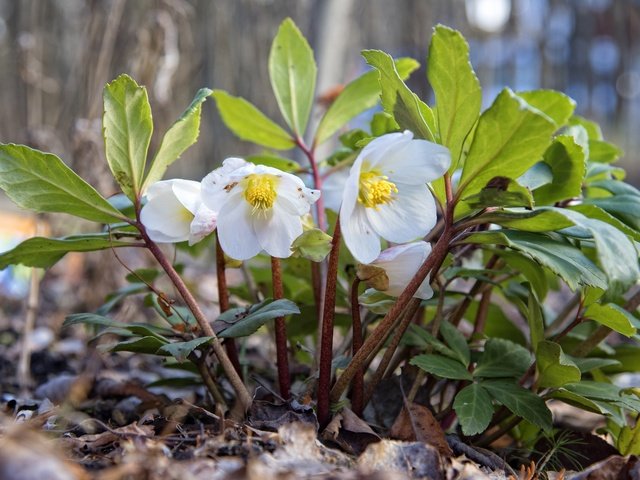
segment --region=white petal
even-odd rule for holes
[[[420,286],[414,295],[415,298],[419,298],[425,300],[432,298],[434,294],[433,290],[430,285],[430,276],[429,274]]]
[[[420,241],[407,244],[395,246],[384,250],[376,260],[371,264],[384,268],[389,280],[389,286],[385,293],[394,296],[399,296],[431,252],[431,246],[426,242]]]
[[[402,133],[391,133],[383,135],[375,139],[365,146],[357,158],[361,157],[369,169],[376,167],[383,163],[388,155],[397,150],[401,149],[412,140],[413,135],[409,130]]]
[[[349,250],[357,261],[361,263],[371,263],[380,253],[380,239],[378,235],[371,226],[368,221],[363,207],[357,205],[351,211],[350,215],[343,215],[345,204],[343,203],[340,216],[341,228],[342,235]]]
[[[189,245],[192,245],[198,242],[215,230],[217,222],[217,214],[201,203],[196,212],[194,219],[190,225]]]
[[[193,214],[195,214],[201,202],[200,194],[201,188],[200,182],[181,179],[175,179],[171,181],[172,183],[172,190],[177,199],[181,202],[183,206]]]
[[[291,255],[291,245],[296,238],[302,234],[303,230],[300,216],[296,215],[291,215],[282,209],[272,208],[268,215],[254,215],[253,222],[254,229],[263,250],[273,257],[286,258]]]
[[[412,140],[388,150],[385,156],[377,166],[389,177],[390,181],[395,182],[415,185],[432,181],[443,176],[451,164],[450,152],[447,148],[441,145],[424,140]]]
[[[435,225],[437,217],[435,202],[426,185],[398,185],[398,192],[393,201],[387,204],[379,205],[377,209],[373,208],[366,208],[366,214],[369,222],[378,235],[387,240],[396,243],[404,243],[426,235]]]
[[[172,190],[172,180],[164,180],[156,182],[149,186],[145,194],[148,202],[152,200],[160,195],[165,194]]]
[[[317,190],[310,189],[304,185],[303,181],[298,177],[284,172],[280,172],[276,175],[280,178],[276,190],[277,194],[276,201],[278,205],[290,214],[299,216],[307,214],[310,210],[310,205],[316,202],[321,193]]]
[[[218,235],[223,251],[229,256],[238,260],[245,260],[253,257],[261,251],[261,247],[252,225],[251,216],[252,207],[245,201],[240,193],[236,193],[229,200],[223,209],[218,213],[217,224]]]
[[[163,243],[173,243],[187,240],[189,236],[189,226],[194,216],[178,201],[171,189],[166,189],[166,185],[158,188],[151,199],[145,205],[141,211],[141,221],[145,227],[149,236],[153,241]],[[159,189],[163,193],[157,194]]]
[[[239,158],[229,158],[224,161],[222,166],[214,170],[204,177],[201,183],[201,197],[204,204],[210,209],[216,211],[221,210],[224,204],[229,198],[232,193],[239,189],[238,183],[238,177],[242,178],[241,175],[248,175],[256,166]]]
[[[339,212],[343,194],[346,184],[346,182],[349,177],[349,168],[343,167],[330,173],[324,180],[322,186],[322,196],[325,207],[337,212]]]

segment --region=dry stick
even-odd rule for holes
[[[327,275],[321,331],[320,360],[319,370],[317,415],[321,430],[329,423],[331,376],[332,357],[333,347],[333,328],[335,313],[336,287],[339,255],[340,239],[341,235],[340,230],[340,221],[338,217],[333,233],[332,248],[330,254]]]
[[[149,250],[159,263],[167,274],[186,304],[189,309],[193,314],[199,326],[206,336],[212,337],[211,346],[235,392],[244,411],[248,410],[252,402],[252,398],[242,381],[233,364],[227,355],[221,342],[216,335],[200,307],[180,276],[173,267],[157,244],[151,240],[142,224],[136,224]]]
[[[200,357],[196,356],[194,352],[191,352],[188,357],[197,367],[205,385],[211,394],[219,408],[224,411],[228,410],[227,404],[210,371],[207,366],[206,357],[206,353],[203,351]]]
[[[445,213],[445,227],[441,236],[428,257],[418,270],[405,289],[377,327],[367,339],[361,348],[351,361],[334,385],[331,391],[330,398],[331,402],[337,403],[353,377],[371,354],[377,351],[377,346],[386,339],[394,323],[430,272],[440,267],[446,256],[453,236],[452,222],[455,203],[452,200],[450,175],[446,174],[445,179],[445,186],[447,193],[447,209]]]
[[[216,269],[219,307],[221,314],[230,308],[228,286],[227,287],[224,253],[220,244],[218,236],[216,236]],[[241,366],[239,360],[237,348],[234,338],[226,338],[223,342],[229,358],[241,379],[243,378]]]
[[[361,280],[356,276],[352,284],[351,291],[352,328],[352,355],[356,354],[363,344],[363,336],[361,319],[360,314],[360,307],[358,297],[358,288]],[[363,411],[364,370],[361,368],[356,374],[352,382],[351,399],[351,406],[353,411],[356,415],[361,416]]]
[[[284,317],[276,317],[275,322],[276,351],[278,376],[280,395],[287,400],[290,396],[290,376],[288,359],[287,338],[285,321]],[[280,259],[272,256],[271,258],[273,293],[274,299],[278,300],[284,298]]]
[[[403,314],[403,317],[394,334],[384,354],[382,359],[371,380],[367,386],[364,405],[366,405],[371,399],[375,388],[383,377],[406,329],[407,329],[420,305],[421,300],[417,298],[413,298],[407,306]]]

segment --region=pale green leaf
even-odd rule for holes
[[[535,109],[539,110],[553,120],[557,127],[565,125],[571,117],[576,105],[575,101],[560,91],[540,89],[542,90],[535,90],[516,93]]]
[[[553,178],[551,182],[534,190],[533,193],[536,205],[547,205],[575,197],[580,197],[582,190],[582,185],[586,172],[585,156],[582,148],[577,144],[572,136],[562,135],[557,137],[544,154],[543,161],[550,167]]]
[[[324,142],[357,115],[375,106],[380,98],[380,84],[378,80],[379,74],[375,71],[369,71],[348,84],[327,110],[319,124],[315,136],[315,144],[318,145]],[[419,67],[419,63],[413,59],[407,58],[401,58],[395,61],[396,68],[401,79],[406,79],[410,73]]]
[[[540,427],[545,430],[550,430],[552,426],[552,416],[550,411],[543,400],[537,395],[513,382],[508,380],[485,380],[480,385],[486,389],[493,398],[506,407],[514,414]]]
[[[312,50],[307,41],[291,19],[287,18],[282,23],[272,44],[268,61],[269,73],[273,90],[281,112],[286,122],[296,135],[300,136],[304,135],[314,99],[317,69]]]
[[[625,154],[620,148],[613,144],[602,140],[589,139],[589,160],[593,162],[604,163],[612,163],[616,161]]]
[[[212,92],[209,88],[202,88],[197,93],[195,97],[189,106],[165,134],[144,181],[142,191],[144,192],[148,186],[162,179],[168,167],[177,159],[192,145],[196,142],[199,135],[202,105]]]
[[[634,324],[632,315],[618,305],[612,304],[601,305],[593,302],[585,311],[583,315],[584,317],[595,321],[610,328],[619,333],[628,337],[634,336],[637,330]]]
[[[411,359],[410,363],[432,374],[443,378],[465,380],[471,380],[472,377],[465,367],[460,361],[438,355],[430,354],[424,354],[415,356]]]
[[[568,383],[579,382],[581,378],[581,374],[580,370],[572,360],[564,354],[560,345],[556,343],[548,341],[541,341],[537,344],[536,355],[537,368],[539,373],[538,383],[541,387],[545,388],[549,387],[553,388],[562,386]]]
[[[152,117],[146,89],[140,86],[130,77],[126,75],[122,75],[105,86],[103,93],[104,108],[103,121],[103,133],[105,141],[105,153],[110,168],[116,180],[126,195],[134,201],[140,196],[148,149],[153,129]]]
[[[262,154],[246,156],[245,160],[258,165],[264,165],[270,167],[276,168],[285,172],[295,172],[300,170],[301,166],[293,160],[269,153],[262,153]]]
[[[435,110],[441,143],[450,149],[452,161],[450,171],[455,170],[461,157],[463,145],[479,116],[482,98],[481,87],[469,59],[469,47],[463,36],[457,31],[438,24],[434,30],[429,49],[427,71],[429,82],[434,91],[436,104]]]
[[[9,198],[20,207],[40,212],[55,212],[66,213],[100,223],[109,223],[121,221],[125,217],[94,189],[67,166],[55,155],[41,152],[22,145],[2,144],[0,148],[0,188],[5,191]]]
[[[465,387],[456,395],[453,406],[461,425],[463,434],[467,436],[475,435],[484,432],[488,426],[493,416],[494,410],[491,398],[485,389],[477,383],[473,383]]]
[[[233,96],[222,90],[214,90],[212,94],[223,121],[232,132],[241,139],[263,146],[280,150],[287,150],[294,147],[295,143],[291,135],[266,116],[252,104],[240,97]]]

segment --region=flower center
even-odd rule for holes
[[[273,207],[274,202],[277,196],[276,188],[277,182],[277,176],[266,174],[253,174],[248,176],[245,180],[244,198],[253,206],[254,210],[267,210]]]
[[[382,175],[380,171],[376,170],[360,173],[358,201],[367,208],[378,208],[379,205],[390,203],[393,199],[393,194],[398,192],[396,185],[388,180],[387,176]]]

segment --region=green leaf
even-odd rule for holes
[[[366,308],[373,313],[380,315],[385,315],[394,304],[395,304],[396,298],[392,297],[372,288],[368,288],[359,296],[358,300],[360,305]]]
[[[474,377],[485,377],[489,378],[510,377],[521,377],[528,369],[532,362],[531,355],[529,351],[520,345],[505,339],[491,338],[485,343],[484,352],[474,372]]]
[[[552,429],[552,416],[550,411],[543,400],[538,396],[530,391],[509,380],[485,380],[480,385],[485,388],[494,399],[506,407],[514,414],[546,430]]]
[[[300,31],[291,19],[287,18],[282,23],[272,44],[268,62],[271,84],[281,112],[286,122],[296,135],[300,136],[304,135],[314,99],[317,69],[313,55],[313,51]]]
[[[493,416],[494,410],[491,398],[485,389],[476,382],[463,388],[456,396],[453,405],[462,428],[463,434],[467,436],[475,435],[484,432],[488,426]]]
[[[622,364],[619,361],[614,359],[600,358],[592,358],[570,357],[574,364],[580,369],[581,373],[587,373],[593,370],[605,368],[611,366],[617,366]]]
[[[305,258],[314,262],[322,262],[329,253],[332,245],[332,237],[327,234],[322,230],[313,228],[304,232],[292,242],[291,248],[293,257],[300,257]]]
[[[582,192],[582,185],[586,172],[585,156],[581,146],[577,144],[572,136],[562,135],[557,137],[544,154],[543,160],[551,169],[553,176],[551,183],[542,186],[534,190],[533,194],[536,205],[550,204],[575,197],[579,197]]]
[[[458,360],[462,362],[465,367],[469,366],[470,358],[470,352],[466,338],[457,328],[447,321],[441,323],[440,328],[440,333],[447,344],[455,353]]]
[[[530,334],[530,344],[536,354],[541,341],[544,340],[544,322],[542,309],[540,304],[531,290],[529,293],[526,316],[528,322]]]
[[[636,420],[635,426],[631,427],[626,424],[621,430],[617,440],[616,445],[621,455],[625,456],[628,455],[640,455],[640,421]]]
[[[554,399],[558,399],[570,405],[580,408],[584,410],[603,415],[611,414],[611,415],[615,414],[615,408],[610,403],[598,400],[594,400],[561,388],[560,389],[552,392],[549,397]]]
[[[380,96],[380,85],[378,79],[378,73],[373,70],[362,75],[348,84],[327,110],[319,124],[315,136],[315,144],[319,145],[328,139],[357,115],[373,107],[378,103]],[[419,63],[413,59],[407,58],[402,58],[395,61],[396,68],[401,79],[406,79],[410,73],[419,67]]]
[[[561,212],[550,209],[541,208],[530,211],[516,210],[499,210],[481,215],[477,220],[477,224],[492,223],[518,230],[530,232],[542,232],[555,231],[572,226],[574,223],[570,220]]]
[[[597,198],[590,198],[584,199],[583,203],[587,205],[594,205],[602,209],[631,227],[636,230],[640,230],[640,197],[634,195],[626,194],[624,195],[617,195],[609,197]]]
[[[521,185],[516,181],[510,178],[497,176],[492,178],[478,193],[469,196],[462,199],[467,205],[473,209],[481,209],[489,207],[523,207],[531,209],[534,205],[533,197],[529,188]]]
[[[593,162],[604,163],[612,163],[618,160],[624,153],[620,148],[615,145],[605,141],[592,139],[590,137],[589,142],[589,160]]]
[[[148,186],[162,179],[168,167],[177,159],[192,145],[197,141],[199,135],[200,127],[202,104],[213,91],[207,88],[202,88],[197,93],[195,97],[189,106],[165,134],[144,181],[142,191],[144,192]]]
[[[141,268],[133,271],[125,276],[125,280],[130,283],[152,283],[161,273],[159,270],[151,268]]]
[[[590,399],[594,399],[610,401],[617,401],[621,400],[621,388],[609,383],[590,381],[582,381],[578,383],[570,383],[563,386],[564,389],[571,392],[585,397]]]
[[[400,127],[412,131],[416,137],[433,141],[434,124],[432,111],[405,85],[401,78],[390,55],[378,50],[364,50],[362,54],[368,64],[378,70],[381,90],[381,100],[384,111],[393,116]]]
[[[424,354],[415,356],[411,359],[410,363],[432,374],[443,378],[465,380],[471,380],[472,377],[463,364],[456,360],[438,355],[430,354]]]
[[[640,196],[640,190],[633,186],[625,182],[617,180],[602,180],[589,183],[589,189],[601,189],[609,192],[614,195],[631,195]]]
[[[260,303],[253,305],[247,309],[241,308],[230,309],[219,316],[215,323],[219,326],[224,327],[219,332],[218,336],[222,338],[234,338],[248,336],[256,331],[269,320],[279,317],[301,313],[296,304],[286,299],[282,299],[276,300],[268,299]]]
[[[543,234],[505,230],[500,231],[475,233],[464,239],[464,243],[474,243],[498,245],[503,245],[528,254],[534,259],[561,277],[573,291],[582,286],[588,285],[603,289],[607,289],[607,281],[605,276],[592,261],[587,258],[581,251],[567,242],[552,238]]]
[[[435,351],[454,360],[460,360],[460,355],[435,337],[424,328],[411,323],[407,332],[403,337],[403,344],[425,348],[430,347]]]
[[[570,118],[568,124],[571,126],[579,126],[585,129],[586,134],[590,140],[603,140],[602,132],[600,126],[595,122],[584,118],[580,116],[575,115]]]
[[[104,350],[112,352],[124,351],[129,352],[149,354],[156,355],[161,347],[167,344],[154,336],[146,336],[144,337],[139,337],[119,342],[114,345],[109,345],[104,347]]]
[[[611,303],[604,305],[593,303],[584,311],[584,317],[595,321],[610,328],[619,333],[628,337],[634,336],[637,330],[633,323],[634,319],[632,315],[621,307]]]
[[[531,107],[509,89],[504,89],[489,108],[480,117],[463,170],[458,190],[458,194],[464,191],[468,197],[477,192],[495,177],[517,178],[538,161],[551,141],[551,136],[556,127],[550,119]]]
[[[547,277],[544,269],[541,265],[526,255],[519,252],[501,249],[497,249],[494,253],[505,260],[510,267],[520,272],[530,284],[538,300],[542,300],[545,298],[549,288]],[[531,315],[527,318],[531,319]]]
[[[441,143],[450,149],[452,161],[450,172],[455,170],[461,157],[464,143],[477,120],[480,112],[482,97],[481,87],[478,79],[469,60],[469,46],[463,36],[457,31],[438,24],[434,30],[429,49],[427,71],[428,80],[434,91],[436,104],[435,112],[437,119]]]
[[[618,219],[601,208],[595,205],[580,204],[580,205],[571,206],[569,209],[576,211],[587,217],[599,220],[609,224],[621,231],[626,235],[632,237],[636,242],[640,242],[640,233]]]
[[[105,151],[107,160],[114,177],[126,195],[134,201],[140,196],[144,173],[147,153],[153,129],[152,117],[146,89],[140,86],[130,77],[126,75],[122,75],[105,86],[103,93],[104,108],[103,123],[103,133],[105,141]]]
[[[278,150],[287,150],[294,147],[295,143],[291,135],[266,116],[252,104],[240,97],[233,96],[222,90],[214,90],[212,94],[223,121],[228,128],[240,139]]]
[[[40,212],[57,212],[70,214],[96,222],[107,223],[122,221],[124,216],[105,199],[91,186],[78,176],[55,155],[41,152],[22,145],[2,144],[0,148],[0,188],[5,191],[9,198],[20,207]]]
[[[19,264],[31,267],[44,268],[49,268],[62,258],[67,252],[84,252],[108,249],[114,247],[122,247],[131,246],[129,242],[110,240],[106,234],[86,234],[55,239],[40,237],[33,237],[21,243],[11,250],[0,254],[0,271],[10,265]]]
[[[171,355],[179,362],[184,362],[191,353],[196,349],[211,342],[215,337],[204,336],[206,337],[199,337],[189,341],[183,342],[173,342],[164,345],[158,349],[158,353],[165,353]]]
[[[537,367],[539,374],[538,384],[544,388],[549,387],[553,388],[562,386],[568,383],[579,382],[581,378],[581,374],[580,370],[572,360],[564,354],[560,345],[556,343],[548,341],[542,341],[537,344],[536,357]]]
[[[300,165],[294,161],[287,158],[269,153],[264,153],[257,155],[251,155],[245,158],[246,161],[259,165],[263,165],[279,169],[286,172],[294,172],[300,170]]]
[[[575,101],[563,93],[553,90],[546,90],[542,89],[532,91],[518,92],[517,95],[525,100],[532,107],[542,112],[554,121],[556,127],[560,127],[566,124],[572,115],[576,105]]]
[[[108,317],[92,313],[79,313],[77,314],[72,314],[67,316],[62,326],[65,328],[77,324],[83,324],[106,327],[125,328],[130,324],[116,321]]]

